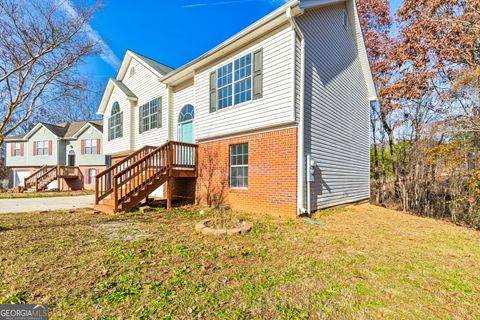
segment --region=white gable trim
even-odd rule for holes
[[[164,75],[159,72],[155,69],[143,61],[143,59],[133,52],[129,50],[127,50],[117,75],[116,79],[122,81],[124,78],[133,57],[138,63],[139,63],[157,76],[157,77],[162,78]]]
[[[131,97],[126,94],[112,79],[109,79],[108,83],[103,95],[98,109],[97,112],[98,115],[103,115],[107,106],[107,104],[110,98],[113,91],[114,87],[116,87],[125,95],[126,99],[131,101],[135,102],[139,99],[136,97]]]
[[[72,137],[73,139],[77,139],[79,135],[85,131],[89,126],[96,130],[101,134],[103,134],[103,132],[101,131],[90,123],[91,122],[88,122],[78,130]]]
[[[35,127],[30,130],[23,138],[24,140],[28,140],[32,135],[40,129],[40,127],[42,127],[49,131],[51,133],[58,138],[61,138],[58,135],[53,132],[47,127],[42,124],[43,123],[38,123]]]

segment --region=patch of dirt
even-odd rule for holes
[[[126,221],[109,221],[107,222],[98,223],[96,226],[96,231],[102,233],[113,239],[127,241],[132,241],[144,239],[152,236],[143,230],[143,223],[138,222]]]

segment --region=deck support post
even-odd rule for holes
[[[173,182],[173,177],[169,176],[168,178],[167,187],[167,210],[171,209],[172,204]]]

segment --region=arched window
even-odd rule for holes
[[[111,110],[111,117],[108,119],[109,141],[112,140],[122,137],[123,133],[123,112],[120,111],[120,106],[118,102],[114,102],[114,103]]]
[[[178,119],[178,123],[183,123],[193,121],[194,117],[194,107],[190,104],[186,104],[181,110]]]

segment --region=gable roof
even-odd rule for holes
[[[59,138],[63,138],[67,139],[70,138],[74,138],[77,132],[87,125],[91,126],[102,133],[103,133],[103,120],[87,120],[85,121],[66,122],[58,124],[52,124],[41,122],[39,123],[26,134],[20,134],[12,136],[7,138],[6,141],[26,140],[41,127],[43,127]]]
[[[136,95],[122,82],[119,80],[115,80],[117,79],[110,78],[110,81],[122,91],[127,97],[128,98],[132,100],[136,100],[138,99]]]
[[[293,17],[301,15],[305,9],[315,8],[340,3],[346,3],[353,14],[353,24],[356,45],[360,62],[369,93],[370,100],[376,100],[377,96],[368,60],[355,2],[355,0],[290,0],[284,5],[262,18],[204,54],[197,58],[164,76],[161,81],[168,85],[173,85],[183,80],[184,77],[193,74],[194,70],[198,69],[223,56],[237,49],[244,44],[251,41],[283,24],[288,22],[287,11],[290,11]]]
[[[131,50],[127,50],[135,56],[140,60],[141,60],[154,69],[159,73],[163,75],[165,75],[173,71],[174,69],[166,65],[156,61],[152,59],[138,53]]]
[[[114,87],[116,87],[125,95],[128,100],[133,101],[138,101],[138,97],[121,81],[117,79],[111,78],[110,78],[108,82],[101,100],[99,107],[97,111],[97,114],[103,115],[107,106],[107,103],[113,91]]]

